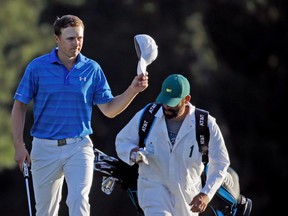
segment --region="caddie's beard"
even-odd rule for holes
[[[168,119],[172,119],[177,117],[179,113],[180,109],[175,110],[169,109],[165,109],[163,106],[163,111],[166,118]]]

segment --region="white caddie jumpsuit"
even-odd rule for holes
[[[161,107],[156,114],[154,123],[145,142],[146,146],[147,157],[149,164],[139,163],[138,193],[138,198],[140,206],[144,210],[145,216],[193,216],[199,214],[191,212],[189,204],[194,196],[200,192],[207,194],[210,201],[223,181],[230,163],[229,157],[222,134],[216,122],[215,118],[210,115],[208,117],[208,124],[210,132],[209,153],[209,166],[206,185],[202,188],[201,183],[201,174],[204,168],[202,161],[202,156],[198,148],[195,129],[195,107],[189,102],[189,113],[185,118],[177,135],[175,142],[173,146],[168,136],[167,128],[163,111]],[[129,122],[117,135],[115,144],[117,153],[120,159],[131,165],[133,164],[130,160],[130,151],[137,146],[139,141],[138,132],[140,118],[143,112],[142,108]]]

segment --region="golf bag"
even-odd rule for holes
[[[97,172],[102,174],[102,178],[101,189],[105,194],[109,195],[112,193],[116,183],[121,185],[122,189],[126,190],[130,200],[136,208],[138,216],[145,216],[138,202],[137,193],[138,164],[131,166],[116,158],[108,155],[95,148],[94,151],[95,156],[94,165],[94,170]]]
[[[104,193],[111,194],[116,183],[119,183],[128,194],[131,201],[137,209],[137,214],[140,216],[144,216],[143,211],[139,205],[137,195],[137,188],[138,168],[137,164],[131,166],[116,158],[109,156],[97,149],[94,149],[95,157],[94,170],[103,174],[101,188]],[[211,201],[204,212],[199,215],[202,216],[249,216],[252,209],[252,201],[240,193],[239,177],[235,171],[229,166],[227,175]],[[208,158],[209,129],[207,121],[208,117],[208,112],[197,108],[195,113],[196,121],[196,135],[199,146],[199,150],[202,154],[202,161],[205,165],[205,169],[201,176],[202,180],[202,185],[204,185],[206,181],[206,174],[209,167]],[[144,147],[144,141],[153,123],[155,113],[156,113],[161,106],[161,104],[151,103],[146,108],[140,121],[139,134],[139,147]],[[146,130],[141,130],[140,128],[144,123]],[[201,146],[200,143],[200,136],[201,138]]]

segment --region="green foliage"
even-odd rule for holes
[[[9,130],[6,130],[10,128],[11,128],[10,119],[10,115],[9,115],[1,110],[0,115],[0,160],[0,171],[5,167],[10,167],[14,165],[15,165],[14,158],[14,151],[12,147],[11,136],[11,134]]]
[[[58,3],[63,4],[69,6],[79,6],[83,5],[86,1],[87,0],[51,0],[52,3],[56,3],[56,4]]]
[[[13,102],[13,95],[16,87],[24,71],[27,62],[40,53],[52,49],[53,45],[54,45],[51,30],[51,25],[43,24],[39,26],[39,17],[45,1],[17,0],[1,2],[0,15],[0,36],[0,67],[2,70],[0,74],[1,91],[0,92],[0,104],[1,106],[0,113],[0,169],[1,169],[15,165],[13,154],[14,153],[12,140],[10,119],[11,105]]]

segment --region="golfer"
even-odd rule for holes
[[[54,35],[57,46],[49,53],[36,58],[29,63],[21,80],[14,96],[15,101],[12,110],[12,126],[15,151],[15,160],[22,172],[24,160],[31,166],[32,177],[36,203],[36,216],[57,216],[58,212],[64,178],[67,182],[68,190],[67,203],[70,216],[90,216],[89,194],[92,183],[94,167],[94,158],[93,145],[89,136],[93,132],[91,126],[92,105],[96,105],[105,116],[112,118],[123,112],[136,96],[148,87],[148,72],[137,75],[127,89],[121,95],[113,96],[110,87],[100,66],[97,62],[81,54],[84,38],[84,24],[79,17],[72,15],[65,15],[56,19],[54,26]],[[33,138],[31,156],[25,147],[23,136],[27,106],[33,100],[33,107],[34,121],[30,133]]]

